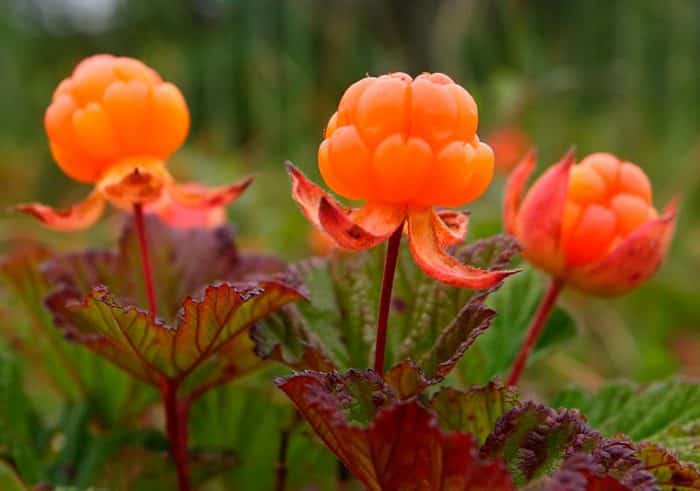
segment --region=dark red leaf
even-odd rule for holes
[[[334,373],[303,372],[297,375],[277,380],[277,385],[287,394],[324,442],[366,488],[373,491],[390,490],[452,491],[467,490],[514,490],[509,474],[500,460],[481,459],[478,455],[476,443],[472,435],[458,432],[445,433],[440,429],[435,414],[420,405],[416,400],[396,401],[397,395],[372,372],[350,372],[344,376]]]

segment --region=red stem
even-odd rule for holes
[[[166,381],[161,391],[163,402],[165,409],[167,437],[170,443],[172,457],[176,467],[179,491],[190,491],[188,443],[188,421],[189,405],[185,402],[177,400],[177,385]]]
[[[146,232],[145,230],[142,204],[138,203],[133,205],[133,209],[136,229],[139,242],[143,272],[149,306],[152,317],[156,318],[157,312],[157,306],[153,283],[153,277]]]
[[[275,487],[275,491],[286,491],[287,486],[286,483],[288,472],[288,465],[287,461],[289,445],[292,432],[301,420],[301,417],[298,411],[294,411],[293,417],[289,425],[281,430],[280,435],[280,442],[278,452],[278,459],[276,467]]]
[[[392,292],[399,248],[403,232],[403,222],[394,232],[389,239],[386,251],[379,307],[374,366],[375,372],[382,376],[384,371],[384,361],[386,344],[388,320],[391,303]]]
[[[540,302],[538,309],[528,330],[526,338],[519,352],[511,370],[508,380],[508,385],[516,385],[526,364],[528,358],[554,306],[557,298],[563,287],[563,282],[553,278],[546,292]]]

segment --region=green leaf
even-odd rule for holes
[[[296,269],[310,291],[311,302],[295,305],[283,321],[273,328],[261,328],[255,338],[261,353],[277,353],[274,358],[298,369],[330,370],[333,366],[323,362],[327,360],[340,369],[369,366],[373,353],[376,325],[376,316],[383,265],[383,248],[379,248],[355,254],[337,253],[327,259],[316,259],[296,265]],[[402,248],[394,289],[388,334],[387,358],[390,366],[395,363],[397,369],[386,374],[393,384],[404,383],[399,391],[404,398],[442,380],[452,369],[468,348],[489,326],[494,312],[482,302],[492,290],[479,292],[448,286],[424,275],[415,265],[406,248]],[[483,268],[505,268],[519,248],[514,239],[506,236],[496,236],[467,245],[459,245],[453,254],[461,260]],[[414,382],[411,390],[408,380],[411,376]]]
[[[190,431],[193,447],[208,451],[221,452],[235,451],[239,459],[238,465],[220,477],[222,489],[243,489],[251,491],[268,491],[274,488],[275,469],[278,462],[278,451],[282,432],[292,429],[287,460],[289,489],[297,489],[293,483],[299,483],[299,489],[312,483],[318,485],[327,484],[319,489],[330,490],[335,488],[336,470],[337,463],[332,454],[325,449],[304,425],[289,426],[295,411],[275,388],[269,386],[269,378],[265,372],[239,383],[229,385],[207,392],[192,408]]]
[[[640,387],[625,382],[613,382],[604,386],[595,394],[589,394],[581,390],[569,389],[558,395],[553,404],[565,407],[579,407],[589,418],[591,425],[606,435],[624,433],[637,442],[644,440],[664,445],[670,450],[678,453],[681,460],[700,463],[700,384],[680,379],[671,379]]]
[[[4,461],[0,461],[0,489],[7,491],[29,491],[27,487],[25,486],[9,464]]]
[[[334,365],[324,354],[317,338],[305,326],[304,320],[295,304],[283,308],[255,326],[251,331],[251,338],[255,346],[255,354],[261,359],[271,359],[287,365],[296,369],[309,369],[321,371],[333,371]]]
[[[44,390],[38,391],[44,399],[38,407],[55,404],[56,392],[61,401],[66,400],[72,404],[90,399],[99,411],[99,418],[108,425],[127,421],[153,399],[153,392],[142,387],[134,387],[133,382],[128,376],[95,355],[71,343],[66,343],[60,330],[55,328],[50,314],[44,307],[44,298],[54,286],[48,280],[58,271],[49,264],[57,259],[47,250],[38,246],[30,246],[0,263],[0,274],[14,293],[15,301],[23,303],[24,309],[11,309],[7,332],[3,334],[31,365],[35,384]],[[88,251],[83,254],[84,259],[76,263],[76,280],[87,284],[88,271],[100,271],[103,264],[109,264],[108,253],[96,251]],[[66,261],[75,261],[76,255],[61,256]],[[77,268],[86,264],[91,264],[91,268]]]
[[[41,455],[33,440],[37,432],[32,412],[23,390],[19,366],[17,360],[9,355],[0,355],[0,445],[9,455],[24,481],[32,484],[38,482],[46,477],[41,461]]]
[[[539,304],[543,291],[542,285],[534,271],[529,269],[507,280],[504,286],[490,296],[486,304],[498,313],[487,331],[477,340],[471,352],[476,360],[465,360],[461,367],[465,379],[477,383],[484,383],[497,376],[504,376],[510,368],[524,339],[526,332]],[[550,348],[575,336],[577,329],[574,319],[563,308],[556,306],[550,316],[530,358],[528,363],[533,363]]]
[[[411,260],[402,270],[405,283],[399,291],[399,298],[404,307],[395,321],[400,327],[391,326],[390,330],[397,346],[394,357],[395,361],[410,358],[425,370],[429,377],[441,378],[448,373],[470,345],[488,328],[494,312],[482,305],[485,299],[499,287],[480,292],[448,286],[419,272]],[[521,250],[516,240],[506,235],[497,235],[468,244],[463,242],[454,249],[454,256],[464,263],[484,269],[504,269],[509,265],[513,256]],[[415,269],[409,273],[406,269]]]
[[[548,475],[560,467],[566,456],[576,452],[588,452],[597,447],[601,439],[599,434],[592,431],[578,411],[559,411],[528,401],[510,410],[498,421],[494,430],[487,438],[481,450],[482,455],[492,458],[503,457],[517,485],[521,486],[535,479]]]
[[[233,350],[231,343],[248,341],[249,330],[255,322],[285,304],[303,298],[295,288],[278,281],[269,280],[256,285],[235,285],[224,282],[208,286],[200,298],[186,297],[175,328],[132,306],[119,304],[105,286],[95,287],[89,295],[83,298],[72,289],[66,288],[51,295],[46,301],[55,317],[55,321],[71,339],[84,345],[144,382],[157,387],[165,380],[181,382],[205,361],[216,356],[220,349]],[[200,388],[221,383],[238,372],[215,369],[198,378]],[[220,362],[230,367],[230,361],[224,359]]]
[[[509,410],[517,405],[517,395],[513,388],[503,386],[499,383],[493,382],[483,386],[475,386],[465,391],[449,388],[442,388],[431,400],[430,406],[438,415],[441,428],[446,431],[461,431],[474,435],[479,445],[483,444],[494,429],[497,421]]]

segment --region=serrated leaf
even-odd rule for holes
[[[223,348],[230,349],[236,338],[246,341],[250,329],[256,321],[283,305],[303,298],[298,290],[281,282],[271,280],[255,285],[235,285],[224,282],[208,286],[200,298],[187,297],[183,303],[177,325],[173,327],[132,306],[119,304],[104,285],[96,287],[84,298],[69,288],[56,292],[47,299],[47,305],[54,314],[56,324],[62,327],[68,337],[82,344],[143,381],[157,387],[165,380],[182,382],[196,368]],[[212,380],[205,376],[199,383],[206,386]]]
[[[404,305],[402,313],[395,322],[402,325],[392,331],[399,339],[395,359],[412,358],[430,375],[438,373],[438,365],[444,364],[440,375],[445,375],[473,342],[488,326],[493,313],[481,304],[497,287],[482,291],[476,291],[452,287],[425,276],[406,272],[404,267],[404,276],[411,278],[399,298]],[[486,270],[503,269],[508,266],[513,256],[521,250],[515,238],[504,235],[498,235],[469,244],[461,244],[455,248],[454,255],[459,261]]]
[[[243,255],[238,252],[229,227],[210,229],[179,229],[166,226],[153,216],[145,219],[146,234],[152,246],[149,250],[160,317],[171,323],[178,313],[184,298],[188,296],[198,296],[206,286],[216,281],[245,282],[285,274],[287,268],[283,262],[273,256]],[[93,249],[57,256],[45,263],[44,272],[52,284],[75,290],[86,296],[94,286],[107,285],[118,302],[144,308],[148,305],[143,278],[138,240],[132,220],[128,220],[124,228],[116,250],[106,249]]]
[[[415,401],[399,402],[392,400],[391,392],[374,373],[367,371],[343,375],[308,372],[277,380],[277,384],[287,394],[324,442],[365,486],[368,490],[379,491],[386,489],[414,489],[444,491],[471,490],[513,490],[511,480],[502,463],[497,460],[482,459],[478,456],[476,443],[471,435],[457,432],[444,433],[439,427],[436,416]],[[370,407],[373,411],[363,411],[364,424],[352,424],[348,416],[358,406],[365,408]],[[358,421],[356,414],[351,420]]]
[[[441,381],[453,368],[476,339],[488,329],[496,312],[480,303],[472,301],[466,305],[437,337],[429,351],[421,357],[419,364],[430,379],[436,382]]]
[[[643,462],[636,456],[637,450],[636,446],[627,440],[605,440],[590,453],[576,453],[567,458],[559,469],[551,476],[545,477],[527,488],[540,491],[651,491],[657,489],[656,480],[652,474],[645,470]]]
[[[596,447],[601,439],[599,434],[592,431],[578,411],[556,411],[543,405],[528,401],[510,410],[498,421],[494,430],[488,437],[481,450],[481,455],[490,458],[503,457],[517,485],[521,486],[535,479],[549,474],[558,468],[567,456],[580,451],[589,451]]]
[[[677,452],[682,460],[700,462],[700,384],[678,379],[672,379],[639,387],[623,382],[613,382],[601,387],[595,395],[580,390],[568,389],[555,398],[554,404],[566,407],[579,407],[588,417],[591,425],[606,435],[612,436],[619,433],[626,434],[635,441],[646,440],[664,445],[672,451]]]
[[[474,435],[478,444],[482,445],[495,427],[497,421],[509,410],[518,404],[517,394],[513,388],[504,386],[496,381],[483,386],[475,386],[465,391],[449,388],[442,388],[431,400],[430,406],[438,415],[441,428],[446,431],[460,431]]]
[[[273,353],[273,346],[279,346],[277,360],[281,359],[294,368],[319,369],[318,364],[303,363],[305,357],[310,362],[326,359],[339,369],[369,366],[375,341],[376,315],[382,273],[383,255],[381,248],[351,255],[339,252],[327,260],[317,259],[299,264],[297,268],[310,291],[311,303],[297,305],[292,310],[297,314],[290,316],[274,330],[267,329],[267,339],[261,334],[255,338],[263,352]],[[441,381],[452,369],[476,338],[488,328],[494,312],[481,303],[492,290],[477,292],[447,286],[422,274],[414,264],[406,250],[402,249],[394,289],[389,325],[389,343],[386,356],[390,365],[397,363],[396,369],[387,371],[387,380],[400,384],[399,377],[414,377],[414,388],[408,388],[408,378],[404,379],[402,397],[410,397],[427,386]],[[457,247],[455,257],[484,269],[504,268],[519,249],[516,240],[506,236],[498,236]],[[287,361],[279,353],[296,354]],[[329,364],[323,370],[332,369]]]
[[[257,357],[264,360],[269,359],[277,361],[298,370],[309,369],[319,371],[330,371],[334,369],[334,365],[325,355],[316,337],[305,328],[304,320],[296,307],[291,305],[283,308],[254,327],[251,331],[251,337]]]
[[[663,491],[691,491],[700,490],[700,473],[695,465],[688,463],[682,463],[672,453],[660,446],[650,443],[641,444],[637,455],[642,460],[644,468],[655,476],[657,488]]]

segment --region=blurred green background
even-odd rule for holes
[[[552,384],[574,381],[594,387],[602,377],[626,376],[645,381],[678,372],[700,375],[700,247],[700,2],[692,0],[549,1],[376,0],[3,0],[0,18],[0,202],[3,210],[19,201],[38,200],[56,205],[67,204],[88,193],[88,188],[67,179],[51,161],[41,119],[54,88],[81,58],[101,51],[140,58],[181,87],[190,105],[193,126],[186,145],[170,162],[176,176],[216,185],[255,172],[258,182],[228,211],[245,247],[271,251],[292,259],[308,254],[308,225],[292,202],[282,162],[288,158],[318,180],[314,156],[325,124],[346,87],[367,73],[443,71],[465,86],[477,99],[481,116],[480,133],[484,139],[504,128],[517,128],[539,149],[540,168],[553,162],[573,144],[579,156],[595,151],[610,151],[643,167],[653,181],[656,205],[660,207],[673,195],[681,192],[682,204],[676,239],[663,269],[647,285],[619,300],[592,299],[569,293],[564,299],[580,320],[581,336],[539,362],[536,369],[550,373]],[[113,243],[119,217],[107,219],[91,231],[64,235],[42,230],[36,223],[8,212],[0,217],[0,241],[5,252],[17,238],[37,238],[62,248]],[[498,176],[487,196],[474,206],[472,237],[500,230],[500,201],[505,177]]]

